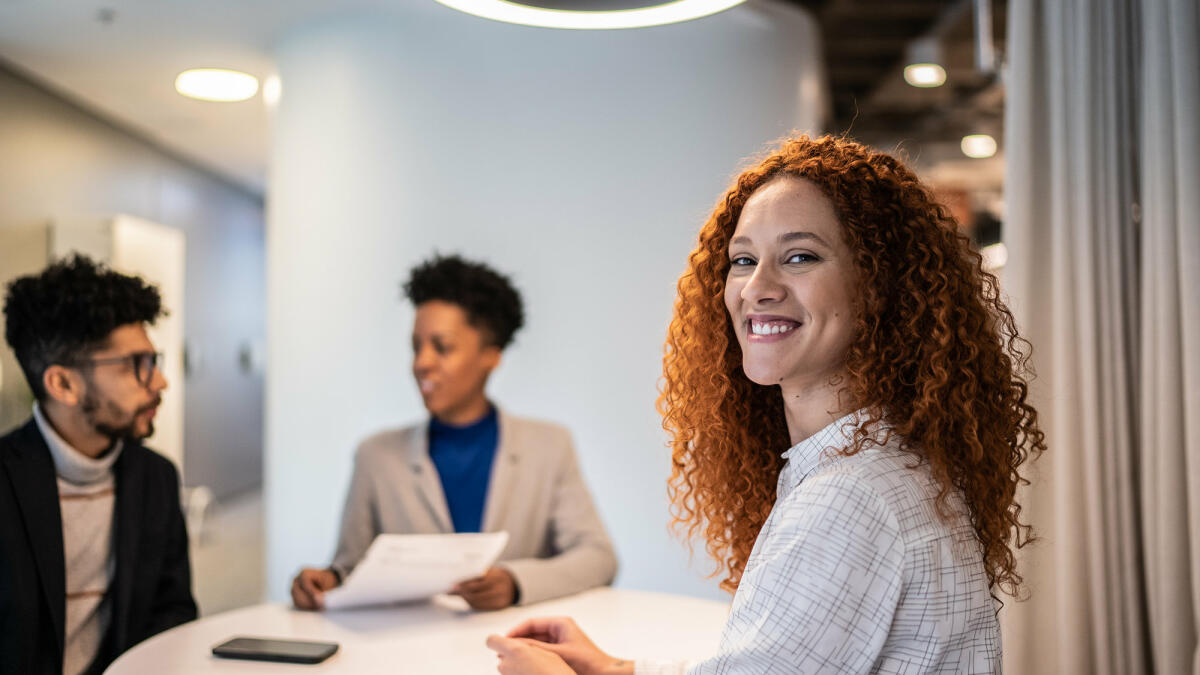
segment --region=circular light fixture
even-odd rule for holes
[[[581,10],[575,9],[560,9],[556,7],[567,2],[549,3],[543,0],[538,4],[551,6],[535,6],[502,0],[436,0],[442,5],[479,17],[510,23],[539,27],[588,30],[637,28],[675,23],[715,14],[740,4],[746,0],[680,0],[630,8]],[[591,3],[602,7],[606,3]]]
[[[992,136],[985,134],[971,134],[963,137],[961,141],[961,149],[964,155],[973,158],[988,158],[993,156],[997,150],[997,144],[995,140]]]
[[[914,63],[904,67],[904,80],[912,86],[923,88],[938,87],[944,84],[946,79],[946,73],[943,67],[935,63]]]
[[[232,102],[245,100],[254,96],[258,90],[258,79],[246,73],[224,69],[203,68],[186,70],[179,74],[175,81],[175,88],[181,94],[188,97],[207,101]]]

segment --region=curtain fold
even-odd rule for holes
[[[1030,393],[1041,415],[1049,450],[1031,470],[1021,501],[1041,540],[1018,553],[1028,599],[1008,602],[1002,613],[1005,670],[1022,673],[1200,673],[1197,645],[1200,605],[1200,136],[1200,60],[1196,49],[1200,34],[1196,0],[1015,0],[1010,3],[1006,115],[1006,239],[1010,258],[1003,280],[1022,331],[1034,346],[1033,363],[1038,373]]]
[[[1146,580],[1153,659],[1157,673],[1200,673],[1200,655],[1197,651],[1197,631],[1200,626],[1200,304],[1200,121],[1200,18],[1195,0],[1142,0],[1143,43],[1141,115],[1143,208],[1142,235],[1143,272],[1141,300],[1146,316],[1142,328],[1142,432],[1139,439],[1145,468],[1142,483],[1146,533]]]

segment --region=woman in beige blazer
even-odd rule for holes
[[[344,510],[337,551],[331,565],[326,569],[305,568],[293,579],[291,593],[297,608],[321,609],[324,592],[337,586],[361,559],[377,534],[429,534],[462,531],[508,531],[509,540],[496,565],[479,578],[463,581],[452,590],[477,609],[498,609],[514,604],[528,604],[610,583],[616,572],[615,553],[581,475],[568,430],[555,424],[512,416],[494,406],[485,396],[486,381],[524,320],[520,297],[505,277],[483,265],[452,257],[435,257],[414,269],[403,289],[416,308],[413,336],[413,371],[430,421],[378,433],[361,442]]]

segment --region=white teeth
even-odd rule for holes
[[[769,323],[763,322],[751,321],[750,326],[751,332],[756,335],[774,335],[789,332],[797,327],[797,324]]]

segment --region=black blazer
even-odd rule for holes
[[[0,674],[57,675],[62,674],[65,604],[65,571],[61,514],[53,458],[33,418],[24,425],[0,439]],[[181,511],[178,474],[170,461],[140,445],[127,442],[114,466],[115,482],[114,539],[116,570],[108,592],[113,605],[110,623],[99,653],[89,672],[99,673],[124,651],[150,636],[197,617],[197,609],[192,596],[187,535]]]

